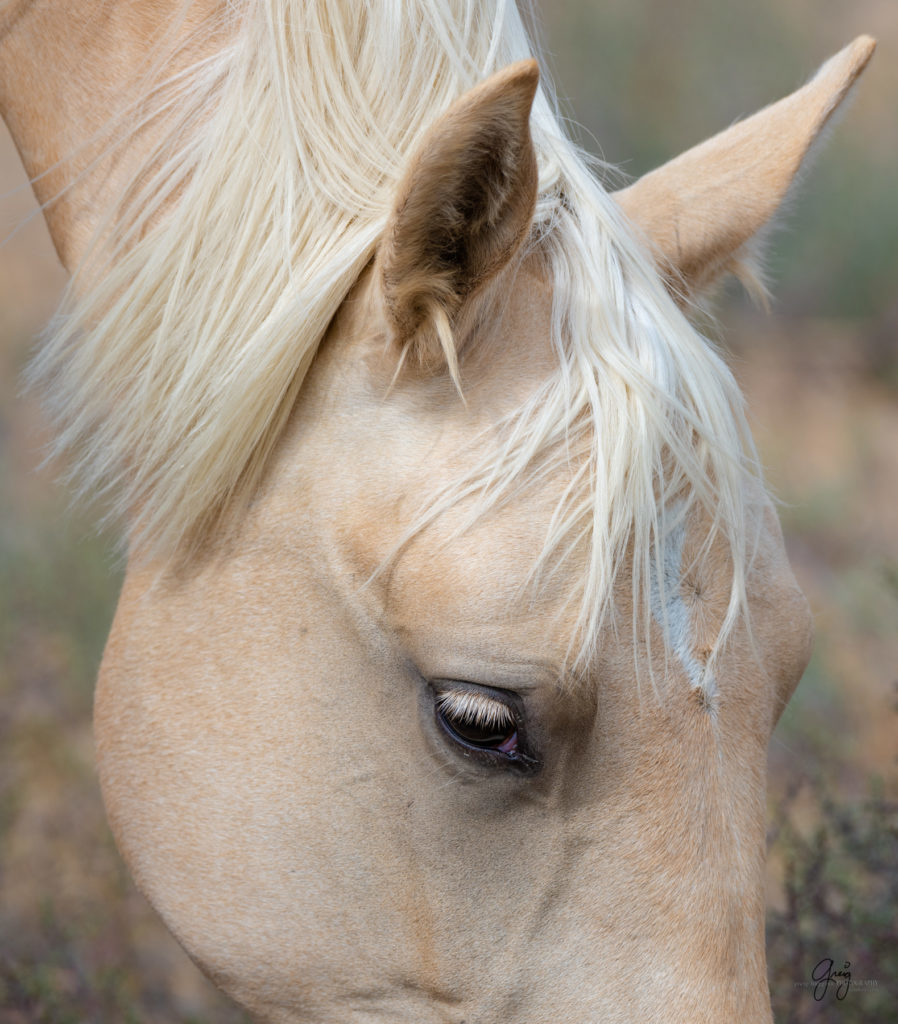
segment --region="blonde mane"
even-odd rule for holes
[[[95,284],[65,305],[34,365],[33,376],[45,386],[59,427],[57,449],[69,453],[81,490],[105,497],[114,515],[129,521],[131,551],[171,557],[237,512],[257,485],[329,322],[374,253],[390,209],[391,195],[419,138],[452,101],[491,73],[534,52],[520,13],[512,0],[382,0],[232,0],[222,6],[221,49],[154,89],[131,117],[136,125],[158,115],[172,119],[165,139],[147,155],[147,170],[104,222],[82,272]],[[667,538],[697,506],[709,514],[713,536],[724,536],[734,565],[730,606],[719,643],[743,610],[747,555],[745,485],[756,464],[738,390],[722,360],[684,317],[582,153],[566,138],[545,83],[537,96],[531,121],[541,180],[531,247],[542,254],[554,285],[554,336],[559,368],[537,396],[502,426],[499,439],[466,478],[433,499],[418,526],[464,497],[473,497],[477,516],[575,452],[585,454],[560,501],[535,578],[551,575],[573,550],[588,552],[579,580],[578,660],[587,660],[596,643],[616,575],[631,559],[641,607],[650,608]]]

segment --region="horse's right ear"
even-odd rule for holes
[[[537,195],[537,164],[529,129],[530,112],[538,82],[537,62],[527,59],[507,67],[459,98],[426,134],[396,192],[393,208],[378,254],[378,271],[388,325],[395,342],[424,364],[447,363],[457,381],[455,330],[467,302],[508,264],[528,235]]]
[[[751,253],[751,241],[775,214],[807,154],[867,64],[875,48],[875,41],[863,35],[827,62],[810,82],[793,94],[688,151],[615,194],[616,200],[648,241],[660,271],[675,296],[690,299],[727,270],[737,271]]]

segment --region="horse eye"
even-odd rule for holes
[[[498,698],[478,691],[463,689],[438,691],[435,700],[436,717],[446,735],[458,745],[467,756],[478,758],[486,763],[528,771],[536,769],[539,763],[526,752],[517,715],[509,704]]]

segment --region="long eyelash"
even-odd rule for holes
[[[438,708],[446,717],[457,722],[487,728],[499,729],[514,725],[514,717],[509,707],[500,701],[482,694],[465,690],[440,691],[436,698]]]

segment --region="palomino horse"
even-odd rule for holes
[[[696,295],[727,269],[751,279],[752,240],[776,210],[810,147],[869,59],[873,41],[857,39],[796,93],[609,197],[560,129],[517,10],[509,3],[466,0],[156,0],[11,0],[0,12],[0,101],[72,281],[70,298],[35,364],[82,487],[98,491],[127,525],[129,569],[102,667],[95,708],[99,769],[111,827],[137,881],[187,951],[213,980],[262,1021],[457,1022],[770,1021],[763,938],[765,753],[770,733],[808,658],[810,622],[760,480],[734,380],[685,315]]]

